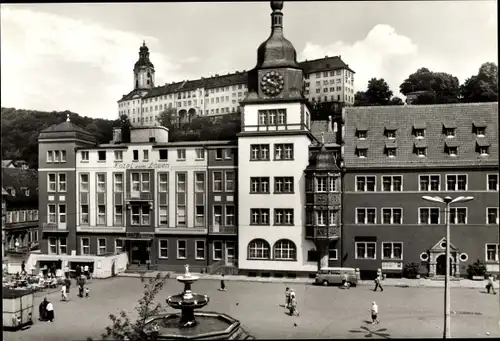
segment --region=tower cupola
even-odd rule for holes
[[[149,50],[144,41],[142,45],[139,50],[139,57],[138,61],[134,64],[134,89],[145,89],[145,90],[153,88],[155,79],[154,74],[155,72],[153,63],[150,61],[149,54],[150,56]]]

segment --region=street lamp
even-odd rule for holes
[[[449,216],[450,212],[450,206],[452,203],[465,202],[475,199],[471,196],[460,196],[453,199],[451,197],[447,196],[443,198],[435,196],[424,196],[421,198],[427,201],[443,204],[446,204],[446,209],[445,213],[446,221],[446,256],[445,293],[445,309],[443,338],[451,338],[450,331],[450,264],[449,260],[450,258],[450,220]]]

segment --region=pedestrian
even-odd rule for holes
[[[83,298],[84,292],[85,279],[84,275],[81,275],[79,278],[79,297]]]
[[[71,281],[69,277],[70,276],[66,276],[64,280],[64,283],[66,284],[66,288],[68,295],[70,292]]]
[[[348,276],[346,272],[344,272],[342,282],[342,286],[344,289],[348,289],[350,288],[350,284],[348,280]]]
[[[87,288],[86,286],[85,291],[85,297],[88,298],[89,298],[90,291],[88,286]]]
[[[54,262],[50,268],[50,272],[53,276],[54,278],[56,275],[56,266]]]
[[[224,280],[224,274],[221,275],[220,287],[219,291],[227,291]]]
[[[383,291],[383,288],[381,284],[382,278],[381,274],[377,275],[377,276],[375,280],[375,288],[372,290],[375,291],[378,289],[376,288],[380,288],[381,291]]]
[[[377,324],[379,323],[378,316],[378,307],[376,303],[377,302],[372,302],[371,312],[372,324]]]
[[[491,291],[492,294],[496,295],[495,289],[494,286],[494,278],[492,274],[490,273],[488,277],[488,282],[486,286],[486,288],[489,295],[490,291]]]
[[[39,320],[42,321],[46,321],[47,319],[47,312],[46,308],[48,303],[46,296],[43,301],[40,303],[39,308]]]
[[[25,274],[26,273],[25,266],[26,268],[25,262],[23,259],[21,266],[21,273]]]
[[[66,284],[64,283],[61,288],[61,301],[68,301],[67,292]]]
[[[298,308],[297,306],[298,304],[295,292],[292,291],[290,294],[290,299],[291,299],[289,307],[290,316],[297,315],[295,316],[299,316]]]
[[[85,276],[87,279],[88,280],[90,279],[89,268],[89,266],[87,265],[84,266],[84,271],[83,271]]]
[[[54,320],[54,308],[52,303],[50,302],[48,302],[46,308],[46,317],[48,321],[52,323]]]
[[[285,308],[288,309],[290,304],[290,296],[291,292],[289,287],[286,287],[285,294]]]
[[[75,275],[77,279],[81,276],[82,270],[80,266],[81,265],[77,265],[75,271],[76,269],[75,274]]]

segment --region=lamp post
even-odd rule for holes
[[[445,278],[444,313],[444,325],[443,338],[451,338],[450,331],[450,260],[450,206],[452,203],[465,202],[475,199],[471,196],[463,197],[465,196],[460,196],[454,199],[448,196],[443,198],[435,196],[424,196],[421,198],[427,201],[438,203],[446,204],[446,209],[445,213],[446,221],[446,262],[445,267],[446,271]]]

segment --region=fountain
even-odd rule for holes
[[[166,301],[169,306],[175,309],[180,309],[181,313],[166,314],[152,317],[147,320],[144,332],[154,340],[190,339],[203,340],[248,340],[255,339],[243,329],[239,321],[225,314],[219,313],[202,311],[196,312],[194,311],[207,305],[210,298],[206,295],[193,293],[190,286],[200,278],[189,273],[189,265],[186,265],[184,274],[175,278],[180,282],[184,284],[184,291],[179,294],[169,296]]]

